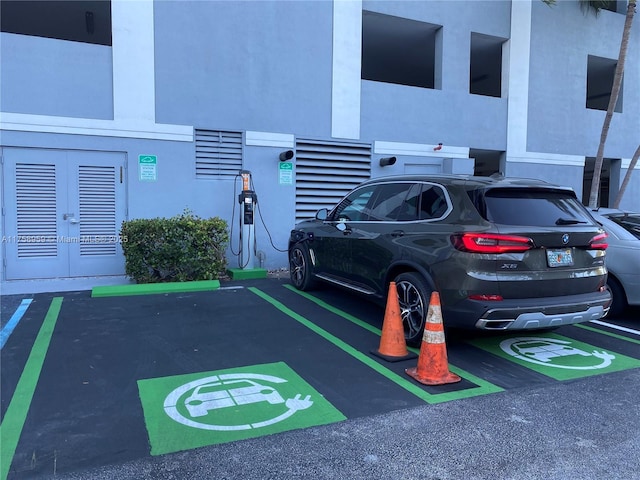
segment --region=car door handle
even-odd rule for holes
[[[404,236],[405,232],[402,230],[395,230],[391,232],[391,236],[394,237],[400,237]]]

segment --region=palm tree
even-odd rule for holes
[[[634,154],[629,166],[624,179],[621,185],[614,203],[612,208],[619,208],[620,203],[624,193],[630,180],[631,175],[634,170],[640,156],[640,144]]]
[[[601,133],[600,141],[595,162],[589,200],[589,208],[598,208],[598,197],[605,145],[610,125],[619,94],[623,75],[631,28],[636,6],[636,0],[629,0],[627,10],[618,59],[615,71],[612,89]],[[602,4],[609,2],[595,1],[587,1],[581,0],[581,7],[588,9],[594,9],[596,13],[602,8]]]

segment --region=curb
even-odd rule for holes
[[[139,284],[129,285],[104,286],[94,287],[91,294],[91,298],[99,297],[122,296],[173,293],[207,291],[215,290],[220,288],[220,284],[219,280],[208,280],[206,281],[180,282],[170,283]]]

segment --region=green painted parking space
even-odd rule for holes
[[[251,291],[260,296],[287,315],[309,328],[322,337],[342,349],[356,359],[426,402],[432,404],[500,392],[502,388],[453,365],[448,365],[451,371],[466,380],[459,389],[449,386],[441,393],[437,392],[438,387],[434,388],[425,387],[413,381],[407,376],[399,375],[364,353],[354,348],[349,344],[306,319],[274,298],[255,288],[250,288]],[[311,301],[320,307],[337,315],[379,336],[383,334],[381,330],[354,316],[337,308],[310,294],[296,290],[291,285],[284,285],[288,289]],[[413,348],[408,349],[417,354],[420,350]],[[463,387],[470,384],[470,387]]]
[[[277,363],[258,365],[160,378],[138,380],[138,386],[151,446],[151,455],[158,455],[210,445],[223,443],[341,421],[347,418],[287,365],[281,361]]]
[[[473,345],[539,373],[560,381],[640,367],[640,360],[611,351],[601,349],[597,347],[574,339],[551,333],[541,335],[517,335],[477,340],[469,342]]]

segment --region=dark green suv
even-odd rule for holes
[[[300,223],[292,230],[289,242],[290,277],[294,286],[302,290],[311,289],[316,281],[324,281],[384,303],[390,281],[396,282],[407,342],[412,345],[420,344],[431,291],[440,292],[444,326],[477,328],[488,330],[523,330],[548,328],[599,319],[607,312],[612,299],[606,285],[607,272],[604,263],[607,234],[578,200],[573,190],[538,180],[448,175],[403,175],[369,180],[356,187],[332,210],[320,209],[314,218]]]

